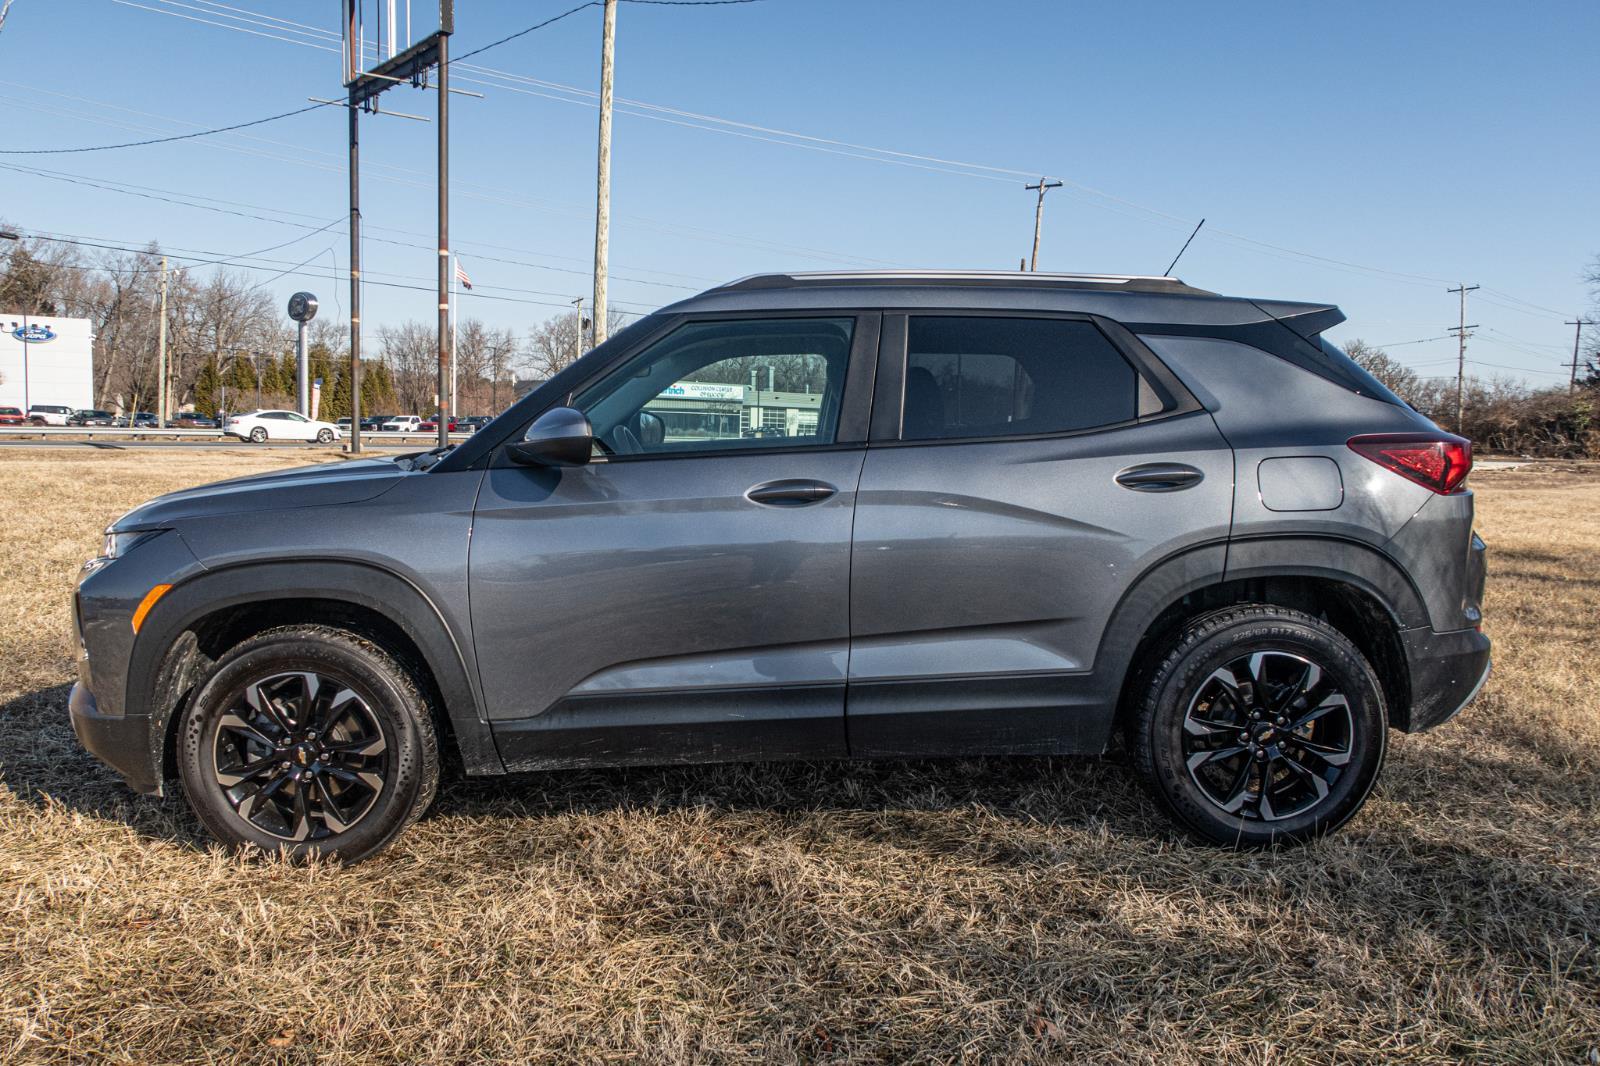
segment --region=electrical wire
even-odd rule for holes
[[[0,155],[14,155],[74,154],[162,144],[204,137],[262,125],[329,106],[345,106],[340,104],[315,103],[298,109],[237,124],[166,137],[114,144],[54,149],[0,149]]]

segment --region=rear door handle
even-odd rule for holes
[[[1203,480],[1204,474],[1196,468],[1180,463],[1158,463],[1139,464],[1125,469],[1115,475],[1115,480],[1124,487],[1140,492],[1171,492],[1193,487]]]
[[[753,502],[769,506],[788,507],[804,506],[825,500],[838,492],[835,487],[822,481],[810,479],[780,479],[756,485],[748,490],[745,495]]]

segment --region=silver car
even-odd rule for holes
[[[757,276],[709,290],[631,325],[452,449],[270,473],[159,497],[115,522],[74,599],[83,656],[70,710],[79,738],[142,792],[160,792],[174,775],[206,827],[232,845],[359,858],[383,848],[430,803],[445,760],[475,775],[562,768],[715,761],[1096,753],[1118,748],[1180,825],[1203,839],[1241,847],[1300,842],[1336,828],[1358,811],[1380,771],[1388,731],[1436,727],[1470,702],[1489,671],[1489,642],[1480,629],[1485,547],[1472,531],[1471,446],[1411,410],[1321,336],[1344,317],[1333,305],[1222,297],[1165,277],[903,272]]]

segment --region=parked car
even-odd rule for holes
[[[343,438],[339,427],[331,423],[312,420],[296,412],[283,410],[262,410],[228,417],[223,426],[224,434],[259,444],[273,439],[280,440],[314,441],[327,444]]]
[[[19,407],[0,406],[0,425],[21,425],[27,422],[27,418]]]
[[[78,738],[142,792],[162,792],[171,767],[203,825],[229,845],[358,859],[386,846],[431,803],[446,758],[470,774],[695,761],[1099,753],[1120,745],[1163,809],[1201,840],[1246,847],[1299,843],[1337,828],[1360,808],[1379,774],[1389,730],[1425,731],[1457,715],[1488,677],[1491,645],[1481,629],[1486,547],[1473,531],[1470,446],[1405,405],[1324,337],[1344,316],[1334,305],[1220,296],[1170,278],[897,272],[761,276],[712,289],[633,323],[520,400],[490,427],[443,452],[266,473],[160,497],[116,520],[72,601],[83,654],[69,706]]]
[[[63,405],[41,404],[34,404],[29,407],[27,413],[27,421],[36,426],[66,426],[73,412],[71,407]]]
[[[361,426],[363,432],[376,432],[381,430],[384,423],[396,417],[392,415],[381,415],[363,416]]]
[[[437,432],[438,428],[438,417],[435,416],[421,422],[417,428],[421,431],[426,432]],[[458,432],[459,422],[455,419],[451,419],[448,425],[447,433],[453,433]]]
[[[458,419],[458,427],[461,432],[472,433],[476,432],[490,421],[489,416],[469,416]]]
[[[86,409],[74,411],[67,419],[67,425],[88,427],[97,426],[109,427],[116,425],[117,417],[114,412],[106,410]]]
[[[201,414],[190,412],[185,412],[177,415],[170,421],[170,425],[179,428],[195,428],[210,429],[219,428],[219,424],[216,419]]]
[[[381,423],[381,430],[391,432],[421,432],[422,419],[416,415],[404,415],[402,416],[393,416]]]

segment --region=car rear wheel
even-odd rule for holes
[[[1373,787],[1384,757],[1388,722],[1382,689],[1372,667],[1348,638],[1325,622],[1300,612],[1269,605],[1244,605],[1196,619],[1171,643],[1148,683],[1130,731],[1134,763],[1156,797],[1179,823],[1208,841],[1242,847],[1300,843],[1338,828],[1359,810]]]
[[[192,809],[210,832],[229,846],[306,857],[320,854],[354,862],[383,849],[428,807],[436,791],[439,768],[436,738],[424,697],[410,673],[389,652],[361,636],[330,627],[303,626],[267,631],[240,644],[220,657],[180,720],[178,760],[181,780]]]
[[[328,444],[332,442],[334,438],[334,432],[325,428],[318,431],[316,441],[322,444]]]
[[[258,426],[251,429],[248,435],[250,441],[254,443],[264,443],[268,438],[268,432],[264,427]]]

